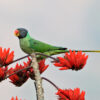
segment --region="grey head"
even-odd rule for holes
[[[15,35],[16,36],[20,39],[25,38],[27,36],[28,32],[28,30],[24,28],[17,28],[14,33]]]

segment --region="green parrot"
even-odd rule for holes
[[[16,37],[17,36],[19,39],[20,46],[23,51],[28,54],[31,54],[35,52],[36,54],[36,52],[43,53],[49,56],[52,56],[53,55],[62,53],[69,52],[69,50],[67,48],[55,46],[49,44],[36,40],[30,36],[28,30],[27,30],[24,28],[20,28],[16,29],[14,33]],[[100,50],[82,50],[80,51],[87,52],[100,52]],[[75,50],[76,52],[80,50]]]
[[[67,50],[67,48],[60,47],[49,45],[51,44],[47,44],[43,42],[36,40],[30,36],[27,30],[23,28],[20,28],[16,29],[14,33],[16,37],[17,36],[19,39],[20,46],[23,51],[28,54],[30,54],[34,52],[47,53],[49,54],[47,55],[54,55],[56,52],[58,54],[62,52],[66,52]]]

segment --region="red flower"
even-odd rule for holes
[[[26,68],[29,67],[31,63],[31,60],[28,56],[28,60],[26,64],[26,62],[23,62],[24,65],[19,64],[21,65],[16,64],[15,68],[10,68],[8,71],[8,72],[10,76],[9,78],[13,84],[17,86],[21,86],[22,84],[26,82],[29,77],[32,79],[34,79],[34,71],[32,67],[30,68]],[[44,72],[48,67],[48,65],[45,65],[45,60],[41,60],[38,64],[39,64],[39,67],[40,73]],[[21,71],[20,71],[16,73],[15,72],[19,70],[23,70]],[[12,75],[13,73],[14,73],[16,74]]]
[[[3,66],[8,64],[12,62],[14,57],[14,52],[13,50],[10,54],[10,48],[6,49],[5,47],[4,50],[0,47],[0,65]]]
[[[85,52],[83,55],[82,52],[83,51],[78,51],[77,54],[74,50],[73,53],[70,49],[70,53],[65,53],[65,54],[64,58],[60,57],[58,57],[59,61],[60,62],[55,62],[54,65],[58,67],[61,67],[60,70],[65,70],[69,69],[76,70],[82,69],[86,63],[88,56],[89,55],[85,56]]]
[[[57,96],[58,94],[59,98],[58,100],[85,100],[85,91],[82,91],[80,94],[80,90],[81,89],[77,88],[73,90],[71,89],[68,90],[68,89],[63,90],[61,89],[60,88],[56,94]]]
[[[29,70],[24,68],[27,68],[29,65],[30,61],[29,57],[27,63],[24,62],[24,65],[19,64],[21,65],[16,64],[15,68],[10,68],[8,72],[9,72],[9,75],[14,73],[19,70],[21,70],[23,71],[20,71],[13,75],[9,77],[9,78],[14,85],[19,86],[20,86],[25,83],[28,79],[29,78],[28,71],[26,70]],[[24,69],[25,70],[23,70],[23,69]]]
[[[19,100],[17,96],[15,97],[17,98],[12,97],[11,100]],[[21,98],[20,100],[22,100]]]
[[[6,74],[7,70],[7,67],[0,67],[0,83],[3,79],[4,80],[5,77],[7,73]]]
[[[50,65],[45,65],[45,59],[41,60],[38,64],[39,64],[39,67],[40,73],[44,72],[48,67]]]
[[[42,73],[47,69],[49,65],[45,65],[45,59],[41,60],[38,64],[39,64],[39,68],[41,74]],[[32,80],[33,78],[34,80],[34,71],[32,67],[29,69],[30,74],[29,72],[29,75]]]

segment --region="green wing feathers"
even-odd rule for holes
[[[59,47],[53,46],[40,41],[32,39],[29,40],[30,44],[30,48],[32,48],[35,52],[39,52],[44,53],[42,52],[47,52],[55,50],[66,50],[68,48]]]

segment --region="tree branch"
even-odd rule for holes
[[[31,67],[29,66],[25,68],[24,68],[14,72],[14,73],[11,74],[5,77],[4,79],[6,79],[13,75],[18,73],[19,72],[27,69]]]
[[[35,55],[40,55],[53,59],[55,61],[60,61],[58,59],[51,56],[49,56],[43,53],[35,53]],[[5,65],[6,66],[7,66],[16,62],[25,58],[30,56],[31,55],[27,55],[22,57],[21,57],[15,60],[12,60],[14,61],[10,63]]]
[[[10,63],[5,65],[6,66],[7,66],[18,61],[30,56],[31,55],[28,55],[21,57],[15,60],[12,60],[14,61]]]
[[[34,53],[37,55],[41,55],[46,57],[49,58],[53,59],[55,61],[60,61],[58,59],[51,56],[49,56],[43,53]]]
[[[31,67],[33,67],[34,71],[35,78],[36,88],[37,99],[38,98],[37,100],[44,100],[43,90],[42,85],[42,80],[40,76],[40,73],[38,63],[36,57],[37,56],[33,53],[31,54],[32,60]]]
[[[53,82],[48,79],[44,77],[41,78],[44,80],[45,80],[51,84],[58,90],[60,88],[53,83]]]

